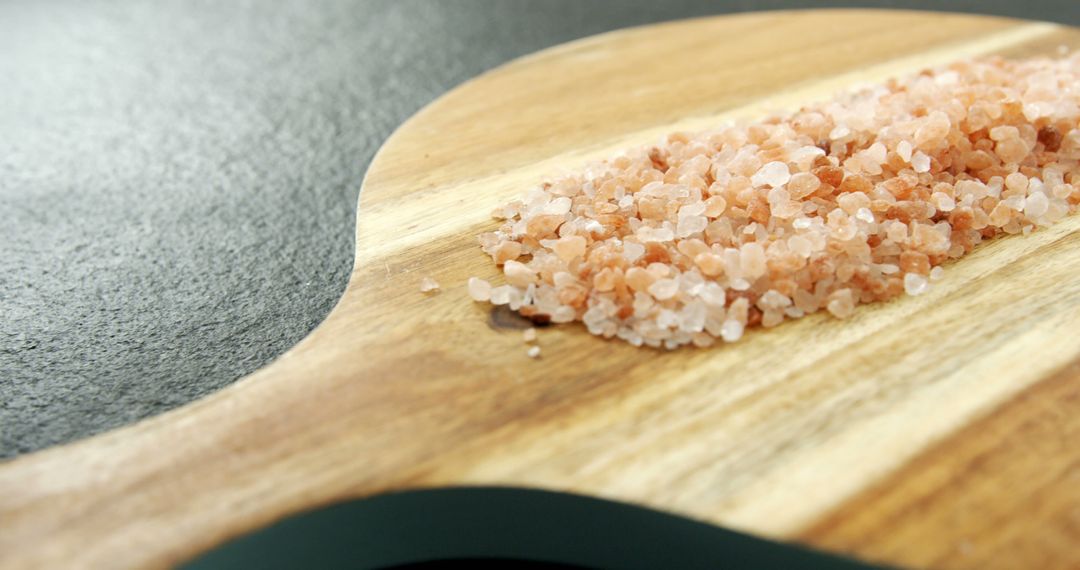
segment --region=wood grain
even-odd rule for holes
[[[857,552],[864,557],[918,567],[989,569],[994,568],[1080,568],[1080,459],[1074,447],[1080,438],[1080,362],[1074,362],[1055,375],[1025,391],[990,414],[955,433],[800,534],[801,539],[832,550]]]
[[[811,11],[765,13],[679,22],[604,34],[526,57],[462,85],[413,117],[388,140],[369,169],[358,206],[356,267],[345,295],[325,323],[273,365],[191,406],[94,438],[0,464],[0,567],[156,567],[175,563],[231,537],[305,508],[396,489],[475,484],[514,485],[566,490],[626,501],[768,536],[793,539],[887,562],[947,567],[969,564],[953,553],[959,536],[982,563],[1064,568],[1074,564],[1076,489],[1066,474],[1080,459],[1080,446],[1064,446],[1055,453],[1012,453],[1075,432],[1074,416],[1059,412],[1030,429],[1007,427],[1041,415],[1076,389],[1077,377],[1061,373],[1080,358],[1080,216],[1029,236],[997,240],[947,269],[947,278],[926,295],[861,309],[845,323],[818,316],[750,335],[733,347],[663,353],[590,337],[579,325],[542,330],[543,359],[527,359],[519,330],[492,324],[486,307],[469,301],[463,286],[468,276],[492,277],[496,270],[476,246],[475,234],[493,227],[487,212],[549,173],[660,135],[815,99],[854,81],[873,80],[966,56],[1050,54],[1061,44],[1080,46],[1080,33],[1051,25],[981,17],[885,11]],[[436,277],[445,291],[425,296],[416,289],[422,276]],[[996,524],[955,513],[985,503]],[[980,464],[982,486],[970,466],[983,453],[995,457]],[[1040,541],[1043,532],[1062,537],[1054,546]],[[888,537],[894,525],[911,541]]]

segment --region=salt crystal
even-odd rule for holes
[[[887,275],[895,274],[900,270],[898,266],[894,264],[878,264],[877,268],[882,274]]]
[[[516,290],[514,288],[508,285],[495,287],[490,290],[490,302],[495,305],[505,305],[509,303],[511,298],[511,292]]]
[[[565,262],[568,262],[578,257],[584,256],[586,248],[587,241],[584,237],[576,235],[562,237],[554,242],[551,248],[559,258]]]
[[[767,194],[767,200],[771,206],[775,207],[777,205],[786,203],[790,200],[790,196],[788,192],[782,188],[776,187],[770,190]]]
[[[751,179],[752,183],[756,186],[765,186],[778,187],[787,183],[790,178],[790,174],[789,167],[784,162],[774,161],[765,164],[755,173]]]
[[[559,306],[551,313],[551,322],[556,323],[564,323],[571,322],[578,316],[572,307],[564,306]]]
[[[761,322],[761,326],[768,328],[774,327],[782,323],[784,319],[784,312],[781,310],[771,309],[763,312]]]
[[[679,289],[678,282],[672,279],[659,279],[654,282],[648,287],[648,291],[652,296],[658,300],[665,300],[670,299],[676,295]]]
[[[708,218],[715,218],[721,215],[724,211],[726,207],[726,202],[724,198],[720,196],[714,196],[705,201],[705,209],[703,212]]]
[[[680,216],[675,233],[676,237],[684,238],[697,233],[703,232],[708,224],[708,219],[704,216]]]
[[[522,336],[524,342],[529,343],[535,341],[537,338],[537,332],[535,328],[531,327],[524,330]]]
[[[538,346],[531,346],[527,351],[527,356],[531,358],[536,359],[540,357],[541,353],[541,348]]]
[[[882,164],[886,162],[887,148],[879,141],[867,148],[865,152],[865,157],[878,165]],[[880,173],[880,168],[878,168],[876,172]]]
[[[700,297],[708,306],[717,307],[723,307],[726,302],[726,294],[722,286],[714,282],[707,282],[700,293]]]
[[[898,144],[896,148],[897,153],[900,158],[905,162],[910,162],[912,156],[913,148],[910,142],[906,140],[901,140]]]
[[[1024,209],[1024,213],[1029,219],[1036,220],[1040,219],[1047,211],[1049,206],[1049,202],[1045,194],[1041,192],[1034,192],[1026,198]]]
[[[678,323],[678,315],[673,311],[669,309],[661,309],[658,314],[656,319],[656,323],[660,328],[665,329],[675,327]]]
[[[633,263],[645,253],[645,247],[640,244],[634,242],[624,241],[623,244],[623,256],[628,262]]]
[[[685,305],[678,315],[678,328],[683,331],[694,333],[703,331],[707,314],[705,306],[702,301],[696,300]]]
[[[474,301],[482,302],[490,300],[492,288],[488,281],[474,277],[470,277],[467,282],[467,292]]]
[[[627,285],[634,291],[644,292],[656,279],[650,272],[643,268],[639,267],[632,267],[626,270],[624,278]]]
[[[678,212],[679,217],[692,216],[700,216],[704,214],[706,207],[705,202],[697,202],[695,203],[683,205]]]
[[[905,292],[909,295],[915,296],[924,293],[928,287],[928,282],[927,278],[919,274],[913,273],[908,273],[904,275],[903,283]]]
[[[989,130],[989,135],[992,140],[997,141],[1001,141],[1020,138],[1019,130],[1015,126],[1009,125],[1003,125],[994,127]]]
[[[836,318],[844,319],[852,315],[855,307],[853,295],[851,289],[842,289],[833,293],[826,305],[826,310]]]
[[[924,118],[921,125],[916,129],[914,137],[915,144],[920,147],[925,148],[929,145],[936,145],[941,143],[949,132],[951,123],[948,115],[940,111],[934,111]]]
[[[804,198],[818,189],[822,182],[813,174],[806,172],[800,172],[793,175],[787,185],[788,190],[791,198],[798,199]]]
[[[742,337],[744,330],[744,324],[735,320],[728,319],[723,322],[721,329],[721,338],[726,342],[730,343],[735,342]]]
[[[951,212],[956,206],[954,199],[943,192],[934,192],[931,197],[931,199],[938,211],[947,212]]]
[[[522,290],[515,288],[511,288],[508,292],[507,296],[508,296],[507,306],[512,310],[518,310],[522,305],[524,301],[524,296]]]
[[[593,286],[596,291],[603,292],[612,291],[618,282],[617,275],[610,267],[605,267],[594,276],[593,281]]]
[[[655,228],[644,226],[637,231],[637,238],[643,242],[670,242],[675,238],[675,234],[669,228]]]
[[[435,280],[429,277],[425,277],[420,280],[419,288],[421,292],[430,292],[437,291],[440,287],[439,283]]]
[[[511,260],[506,262],[504,266],[504,273],[508,283],[520,287],[526,287],[536,279],[536,272],[528,266],[520,262]]]
[[[845,125],[838,125],[830,131],[828,135],[830,139],[840,139],[845,137],[851,133],[850,129]]]
[[[494,247],[492,251],[492,256],[496,264],[503,264],[510,260],[517,259],[521,254],[523,249],[520,242],[509,240],[501,242]]]
[[[695,271],[691,270],[679,275],[677,280],[679,284],[680,290],[691,296],[695,296],[699,294],[704,286],[705,280],[701,274]]]
[[[659,262],[652,262],[645,269],[657,279],[666,277],[673,274],[673,268],[666,264]]]
[[[572,201],[569,197],[558,197],[547,204],[544,208],[544,213],[550,215],[564,215],[570,212]]]
[[[850,215],[855,215],[860,208],[868,208],[870,205],[870,200],[867,195],[861,192],[852,192],[841,194],[837,199],[837,203],[844,212]]]
[[[1028,153],[1028,149],[1025,143],[1019,138],[1010,138],[998,142],[995,146],[995,152],[1001,160],[1007,163],[1018,163],[1024,159]]]
[[[809,257],[812,251],[812,244],[806,238],[796,235],[794,235],[788,238],[787,244],[790,251],[802,257]]]
[[[758,303],[759,308],[766,309],[780,309],[791,305],[791,300],[786,296],[773,289],[767,291],[759,298]]]
[[[931,161],[929,156],[918,150],[912,157],[910,163],[915,172],[920,173],[929,172],[931,165]]]
[[[855,214],[855,218],[865,222],[870,223],[874,222],[875,220],[873,213],[869,209],[865,207],[861,207],[856,210]]]
[[[764,250],[760,244],[753,242],[743,245],[741,251],[740,264],[742,275],[749,279],[755,279],[765,273],[766,269],[766,259]]]
[[[943,268],[939,266],[935,266],[930,270],[929,275],[929,280],[933,282],[941,280],[944,276],[944,272]]]

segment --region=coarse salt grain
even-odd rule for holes
[[[773,161],[762,166],[752,177],[751,182],[756,186],[769,186],[774,188],[779,187],[787,183],[790,178],[790,174],[789,167],[785,163],[777,161]]]
[[[420,280],[419,287],[420,291],[425,293],[429,292],[433,292],[439,290],[440,286],[438,282],[432,278],[428,277],[425,277]]]
[[[537,332],[535,328],[530,327],[524,330],[522,335],[523,337],[523,341],[527,343],[534,342],[537,338]]]
[[[528,357],[535,359],[539,358],[541,354],[541,348],[538,346],[531,346],[526,352]]]
[[[502,269],[507,285],[494,286],[474,277],[467,282],[470,297],[559,323],[581,320],[591,333],[648,347],[709,346],[715,337],[733,343],[752,325],[770,326],[822,310],[842,319],[851,316],[859,303],[924,293],[944,275],[940,263],[961,256],[986,239],[1005,233],[1027,234],[1078,209],[1080,193],[1072,183],[1080,174],[1080,55],[1061,59],[963,61],[884,84],[859,88],[768,121],[721,126],[699,134],[681,133],[550,180],[492,212],[502,226],[479,237],[482,247]]]
[[[654,282],[648,287],[648,291],[655,299],[663,301],[673,298],[678,293],[678,284],[674,279],[660,279]]]
[[[915,273],[906,273],[903,282],[905,292],[909,295],[915,296],[924,293],[928,287],[928,281],[926,277]]]
[[[491,297],[491,292],[492,288],[489,282],[475,277],[470,277],[467,282],[467,290],[469,295],[474,301],[481,302],[489,301]]]
[[[910,162],[910,163],[915,173],[922,173],[929,172],[931,165],[930,157],[920,151],[913,155]]]

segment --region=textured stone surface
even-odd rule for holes
[[[798,4],[794,2],[651,2],[508,1],[232,2],[73,2],[25,0],[0,3],[0,458],[88,436],[175,407],[211,392],[264,365],[299,340],[325,316],[343,290],[351,264],[354,208],[362,176],[371,157],[392,130],[422,105],[475,74],[517,56],[586,35],[660,20]],[[1080,22],[1073,2],[1017,3],[1006,1],[949,3],[949,9]],[[850,2],[831,5],[888,6],[897,2]],[[911,9],[941,6],[936,2],[904,2]]]

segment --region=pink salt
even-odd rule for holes
[[[841,319],[851,316],[859,304],[903,295],[921,295],[944,276],[940,263],[962,256],[980,243],[1000,234],[1029,234],[1077,210],[1080,194],[1073,183],[1080,175],[1080,55],[1056,59],[963,61],[879,85],[860,88],[761,122],[722,125],[703,133],[680,133],[548,180],[492,213],[501,223],[497,230],[480,235],[481,248],[503,267],[504,286],[473,278],[468,281],[468,296],[558,323],[580,321],[593,334],[650,347],[709,346],[716,338],[732,343],[757,324],[768,327],[823,310]]]

